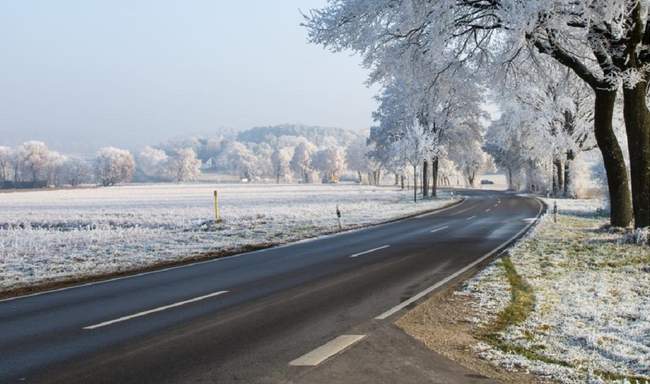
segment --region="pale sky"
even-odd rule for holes
[[[374,91],[365,87],[366,71],[360,67],[360,59],[345,53],[334,54],[306,42],[306,30],[298,25],[302,20],[299,10],[323,6],[325,0],[55,0],[5,0],[0,6],[0,145],[13,145],[31,138],[46,141],[52,148],[64,151],[88,152],[106,144],[132,149],[183,135],[215,133],[224,128],[245,129],[253,126],[295,123],[362,129],[370,126]]]

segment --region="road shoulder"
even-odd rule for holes
[[[475,337],[474,324],[469,320],[481,315],[477,309],[479,304],[472,301],[474,300],[467,296],[455,294],[461,283],[457,284],[435,293],[425,301],[399,319],[395,324],[419,344],[421,343],[433,352],[453,361],[466,369],[475,371],[478,375],[488,377],[503,383],[521,384],[538,383],[542,382],[536,377],[522,372],[509,372],[491,364],[477,355],[473,348],[481,341]]]
[[[391,384],[395,383],[406,384],[436,383],[445,384],[459,384],[472,383],[491,384],[496,382],[445,357],[428,349],[423,343],[413,342],[412,338],[392,323],[388,322],[377,326],[363,341],[346,351],[341,355],[328,360],[319,366],[312,369],[306,370],[295,376],[289,382],[293,384],[326,384],[335,383],[376,384]]]

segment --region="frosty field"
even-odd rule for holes
[[[0,193],[0,291],[43,283],[142,268],[160,263],[188,259],[207,252],[229,252],[248,245],[284,243],[337,230],[336,205],[340,205],[345,229],[376,223],[438,207],[450,203],[449,198],[413,203],[411,193],[396,188],[349,185],[226,185],[194,184],[158,184],[85,189]],[[215,188],[219,190],[223,222],[215,225],[212,194]]]

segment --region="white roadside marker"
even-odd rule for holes
[[[448,228],[450,226],[443,226],[441,227],[435,228],[430,231],[432,233],[434,233]]]
[[[209,298],[227,293],[229,291],[218,291],[205,295],[197,297],[183,301],[141,312],[130,315],[88,326],[82,328],[86,330],[91,330],[110,325],[116,323],[147,315],[158,312],[177,307]]]
[[[390,247],[390,245],[384,245],[382,246],[354,254],[349,256],[350,258],[354,258],[367,254],[383,249]]]
[[[469,217],[465,220],[469,220],[468,221],[473,219],[477,216],[472,216],[470,217]]]
[[[341,352],[347,348],[360,341],[366,336],[364,335],[341,335],[325,344],[302,356],[294,360],[289,363],[290,366],[316,366],[318,365],[327,359]]]
[[[449,282],[485,260],[504,248],[506,246],[528,230],[539,218],[543,210],[543,206],[539,200],[535,200],[539,205],[539,209],[535,221],[529,223],[513,236],[483,256],[440,281],[422,291],[381,314],[374,319],[377,320],[384,320],[403,309],[419,300],[435,290]]]

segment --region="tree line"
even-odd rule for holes
[[[92,183],[108,186],[131,181],[136,173],[136,160],[130,151],[113,147],[103,147],[91,159],[62,154],[48,148],[44,142],[36,141],[28,141],[14,148],[0,145],[0,185],[4,188],[40,188],[52,186],[75,186]],[[200,171],[200,162],[191,148],[181,148],[157,152],[154,160],[151,155],[152,149],[147,147],[137,156],[138,163],[147,171],[156,166],[157,178],[168,181],[183,181],[196,179]]]
[[[633,220],[636,227],[650,227],[650,113],[646,102],[650,69],[650,26],[647,0],[600,0],[588,1],[560,0],[523,1],[517,0],[397,0],[393,1],[331,0],[321,9],[312,10],[304,17],[310,41],[335,51],[350,50],[362,55],[364,64],[371,70],[370,82],[381,86],[380,105],[376,117],[378,123],[370,137],[379,145],[383,156],[395,151],[393,146],[405,146],[424,168],[440,159],[457,153],[456,147],[466,147],[470,169],[482,150],[491,152],[500,167],[506,169],[512,184],[524,184],[524,188],[571,194],[571,167],[579,153],[594,147],[599,150],[606,176],[611,210],[611,225],[627,227]],[[487,132],[480,132],[479,149],[473,141],[482,103],[491,98],[501,106],[502,116]],[[621,118],[621,133],[615,123]],[[623,136],[627,136],[627,146],[623,147]]]
[[[104,186],[109,186],[133,181],[144,182],[175,182],[196,180],[202,172],[230,175],[244,182],[309,183],[336,183],[347,173],[348,180],[366,184],[378,185],[385,174],[394,173],[394,184],[410,188],[408,177],[412,176],[416,179],[423,176],[408,165],[406,157],[381,157],[379,148],[374,141],[368,138],[369,133],[352,133],[348,131],[343,138],[325,135],[313,138],[322,145],[317,145],[305,137],[292,135],[269,135],[250,141],[240,141],[236,138],[212,137],[193,137],[166,142],[155,146],[146,146],[133,154],[129,150],[112,147],[101,148],[92,156],[82,157],[62,154],[47,147],[45,143],[38,141],[28,141],[14,148],[0,146],[0,185],[5,188],[40,188],[50,186],[74,186],[93,183]],[[451,184],[451,177],[459,178],[462,173],[454,162],[442,160],[440,166],[441,183]],[[477,169],[466,165],[465,169],[476,173]],[[468,177],[468,184],[474,183],[473,177]],[[340,130],[332,130],[331,134],[338,134]],[[414,190],[418,182],[413,182]]]

